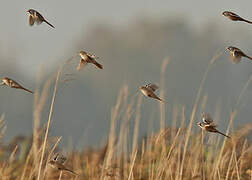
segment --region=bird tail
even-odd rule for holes
[[[93,64],[94,62],[94,66],[95,64],[98,68],[103,69],[103,65],[99,64],[98,62],[94,61]]]
[[[251,60],[252,60],[252,57],[245,55],[245,57]]]
[[[163,103],[165,103],[167,102],[162,99],[159,100]]]
[[[155,98],[163,103],[165,103],[167,102],[162,99],[156,96]]]
[[[65,171],[67,171],[77,176],[79,175],[73,171],[69,169],[65,169]]]
[[[243,21],[248,23],[251,24],[252,24],[252,22],[245,19],[243,19]]]
[[[44,19],[45,24],[46,23],[53,28],[56,28],[46,20]]]
[[[22,89],[32,94],[33,94],[33,92],[23,87],[20,87],[20,89]]]
[[[231,137],[219,131],[216,132],[228,138],[232,138]]]

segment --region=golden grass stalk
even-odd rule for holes
[[[182,179],[183,175],[183,171],[184,163],[186,155],[188,145],[191,132],[192,125],[194,121],[195,116],[198,106],[202,91],[205,84],[206,79],[209,72],[211,68],[211,66],[215,61],[215,60],[221,56],[218,54],[213,57],[208,65],[206,70],[204,74],[199,88],[198,91],[194,105],[192,111],[189,125],[187,130],[185,143],[184,148],[182,161],[180,171],[180,179]]]
[[[54,91],[51,104],[49,116],[47,124],[47,126],[46,130],[43,144],[41,157],[38,171],[37,180],[40,180],[40,176],[42,168],[43,161],[46,145],[47,140],[50,126],[53,112],[54,104],[55,100],[58,87],[58,83],[61,72],[61,67],[60,67],[57,74],[55,84]]]
[[[134,153],[133,158],[130,164],[130,172],[129,173],[128,180],[133,179],[134,179],[133,176],[133,169],[134,167],[137,154],[138,151],[136,150]]]

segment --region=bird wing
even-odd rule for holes
[[[87,61],[85,59],[81,59],[76,69],[78,70],[78,71],[82,69],[87,65]]]
[[[34,25],[34,19],[30,14],[29,19],[29,25],[32,26]]]
[[[236,54],[236,50],[233,54],[231,52],[230,57],[230,61],[235,64],[236,64],[240,62],[242,57],[238,52]]]
[[[83,60],[87,62],[89,59],[90,61],[90,56],[86,53],[82,53],[81,57]]]
[[[213,119],[211,117],[209,113],[203,113],[202,116],[202,120],[205,124],[209,124],[213,123]]]
[[[36,10],[36,15],[34,16],[38,17],[34,20],[37,22],[35,23],[39,25],[40,24],[44,21],[44,17],[38,12]]]
[[[100,58],[96,56],[95,55],[90,53],[86,53],[86,55],[91,59],[95,59],[93,60],[98,59]]]
[[[57,162],[61,164],[65,164],[65,163],[67,159],[65,156],[61,155],[60,154],[57,160]]]
[[[240,18],[240,16],[232,12],[229,12],[231,16],[233,16],[237,18]]]
[[[213,123],[207,124],[205,124],[205,127],[210,129],[214,129],[218,126],[212,122]]]
[[[147,84],[146,87],[154,92],[156,90],[159,88],[157,85],[150,83],[151,84]]]

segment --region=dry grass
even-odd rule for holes
[[[204,110],[207,103],[207,96],[202,95],[203,88],[213,63],[219,55],[211,60],[203,77],[190,117],[185,117],[185,108],[176,105],[172,106],[172,127],[167,127],[165,123],[166,118],[165,109],[168,104],[161,104],[156,108],[160,108],[160,127],[159,132],[150,134],[145,138],[139,139],[139,127],[141,118],[142,104],[142,96],[134,97],[129,96],[128,86],[124,86],[119,93],[117,101],[111,112],[111,126],[107,141],[101,149],[86,149],[82,151],[77,151],[69,152],[66,166],[70,169],[74,170],[79,176],[75,176],[66,172],[61,172],[50,168],[47,164],[60,141],[62,137],[49,137],[49,130],[56,127],[50,127],[53,110],[61,69],[59,71],[56,78],[49,79],[45,84],[41,93],[37,90],[34,97],[34,129],[32,138],[17,137],[17,141],[6,146],[1,143],[0,146],[1,157],[0,164],[0,176],[2,180],[11,180],[15,179],[28,180],[55,180],[100,179],[129,179],[146,179],[150,180],[171,179],[171,180],[192,179],[252,179],[252,145],[248,138],[251,134],[252,124],[248,124],[235,132],[231,133],[232,138],[229,140],[217,135],[210,135],[200,130],[194,131],[195,117],[198,116],[199,106]],[[46,126],[40,125],[41,113],[45,104],[48,100],[50,88],[54,82],[54,90],[49,117]],[[161,68],[161,74],[160,87],[161,85],[160,97],[166,99],[164,96],[165,78],[165,72],[168,67],[169,61],[165,60]],[[229,123],[226,133],[228,134],[239,110],[234,109],[230,114]],[[4,114],[0,119],[0,141],[6,129],[4,123]],[[251,80],[249,79],[237,101],[237,105],[240,104],[242,94],[245,92]],[[129,124],[134,124],[134,129],[131,130]],[[186,120],[190,120],[189,124],[185,124]]]

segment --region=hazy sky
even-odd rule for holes
[[[108,24],[118,24],[127,27],[127,24],[136,18],[145,16],[153,18],[164,17],[186,17],[189,23],[193,22],[192,26],[196,25],[207,24],[208,18],[217,19],[222,23],[224,19],[221,15],[222,10],[233,10],[240,13],[243,17],[249,17],[252,5],[252,1],[248,0],[239,1],[229,0],[212,0],[210,1],[196,0],[191,1],[165,0],[152,1],[148,0],[129,0],[125,1],[115,0],[100,1],[94,0],[45,0],[41,1],[35,0],[15,0],[9,1],[5,0],[1,3],[0,12],[1,27],[0,32],[1,36],[0,41],[1,53],[7,57],[10,52],[16,52],[19,66],[35,75],[39,69],[39,65],[43,63],[49,63],[64,58],[66,54],[77,52],[72,48],[72,44],[79,34],[85,32],[89,25],[97,23]],[[52,29],[45,24],[31,28],[28,24],[28,17],[25,11],[30,8],[33,8],[41,12],[48,21],[55,25],[57,29]],[[0,61],[8,60],[1,59]]]
[[[7,62],[12,65],[17,67],[18,71],[25,76],[26,82],[35,82],[41,63],[47,69],[54,67],[56,62],[62,61],[63,62],[81,49],[74,49],[80,44],[74,44],[80,42],[79,38],[87,39],[86,35],[91,26],[98,24],[109,25],[116,25],[126,29],[140,18],[146,17],[154,20],[167,19],[183,18],[187,20],[190,27],[199,30],[206,27],[214,21],[223,26],[231,28],[239,31],[239,28],[246,29],[250,26],[244,23],[233,23],[220,14],[225,10],[232,10],[244,17],[252,18],[252,0],[236,1],[232,0],[207,0],[209,1],[197,0],[172,1],[164,0],[127,0],[123,1],[117,0],[98,1],[94,0],[87,0],[83,1],[79,0],[45,0],[41,1],[35,0],[3,0],[0,7],[0,18],[1,22],[0,35],[0,49],[1,57],[0,62]],[[91,133],[87,137],[91,139],[94,132],[103,130],[104,123],[109,128],[110,118],[110,112],[111,104],[114,105],[117,94],[113,94],[114,99],[111,98],[109,103],[105,102],[106,97],[110,98],[112,94],[107,94],[109,91],[99,95],[95,94],[94,87],[103,87],[104,84],[102,74],[96,74],[96,69],[92,72],[88,72],[82,82],[82,87],[75,84],[75,89],[67,89],[65,94],[61,93],[56,100],[55,117],[57,125],[54,129],[57,135],[63,135],[65,140],[69,137],[78,137],[71,133],[78,128],[80,137],[83,133],[83,127],[87,129],[84,134]],[[13,134],[19,126],[17,133],[24,133],[27,128],[24,120],[28,125],[32,120],[32,110],[27,116],[27,108],[32,106],[32,99],[27,100],[28,95],[20,92],[14,93],[11,91],[1,91],[7,94],[1,96],[11,97],[7,103],[1,101],[0,108],[9,110],[6,116],[9,124],[7,134]],[[53,29],[46,24],[30,27],[28,24],[28,16],[25,11],[31,8],[36,9],[51,23],[57,28]],[[247,74],[250,70],[245,63],[234,69],[230,66],[234,76],[239,78],[238,74],[246,68],[248,69],[243,75],[242,83],[236,82],[243,85],[247,80]],[[236,37],[233,36],[225,41],[240,43],[242,48],[249,47],[250,42],[248,36],[239,36],[240,39],[236,41]],[[176,46],[171,43],[168,49],[178,52],[183,44],[183,37]],[[223,85],[222,89],[228,88],[228,85],[233,83],[231,78],[226,77],[229,81],[218,83]],[[15,96],[18,96],[28,101],[24,106],[21,102],[15,102]],[[109,60],[102,60],[108,70],[103,72],[105,77],[109,72]],[[132,82],[134,88],[141,82],[147,80],[139,77],[137,82]],[[0,76],[8,76],[13,77],[14,72],[4,72],[8,74],[0,72]],[[62,112],[72,104],[76,103],[76,107],[71,109],[71,113],[66,111]],[[159,69],[154,69],[150,68],[150,76],[154,73],[159,74]],[[189,59],[193,61],[195,57],[185,50],[185,56],[190,55]],[[89,42],[83,42],[83,49],[89,49]],[[185,98],[193,95],[187,93],[179,96]],[[75,96],[73,100],[71,94],[79,94],[84,96],[79,97]],[[236,95],[230,99],[237,97],[240,89],[233,93]],[[34,89],[34,85],[29,84],[28,87]],[[14,111],[15,108],[21,108],[19,112]],[[117,87],[119,87],[124,83],[120,81]],[[213,98],[219,98],[214,93]],[[97,114],[102,112],[99,116],[95,115],[97,109]],[[110,84],[117,84],[116,80]],[[156,107],[153,102],[148,103]],[[160,60],[157,64],[158,68],[160,65]],[[152,61],[157,63],[157,58]],[[64,124],[59,121],[64,119]],[[185,88],[181,85],[181,91]],[[230,88],[230,92],[236,88]],[[101,101],[99,106],[97,99]],[[7,107],[13,107],[12,111]],[[91,111],[94,114],[86,114]],[[85,90],[86,96],[82,95]],[[92,84],[96,84],[93,86],[86,86]],[[100,127],[97,130],[97,123]],[[188,63],[187,59],[182,59]],[[198,78],[203,74],[198,74]],[[135,58],[140,57],[136,54]],[[69,128],[73,131],[68,132]],[[99,96],[105,96],[100,99]],[[212,82],[215,83],[214,77]],[[68,93],[67,97],[63,96]],[[224,29],[222,33],[226,33]],[[177,89],[173,89],[176,93]],[[65,105],[69,102],[69,106]],[[75,115],[74,119],[70,119]],[[47,116],[42,118],[47,119]]]

